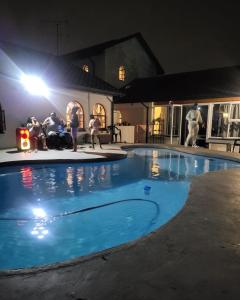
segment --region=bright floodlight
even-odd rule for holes
[[[36,76],[25,75],[25,74],[21,76],[21,81],[23,85],[28,92],[33,95],[42,96],[48,97],[49,93],[48,87],[47,86],[42,79]]]

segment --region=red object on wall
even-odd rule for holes
[[[16,129],[16,142],[18,151],[30,150],[30,147],[29,130],[27,128],[21,127]]]

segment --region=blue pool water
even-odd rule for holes
[[[148,149],[142,148],[128,151],[128,158],[120,161],[100,163],[50,164],[0,167],[0,269],[14,269],[38,266],[64,261],[110,248],[144,236],[163,225],[176,215],[183,207],[187,198],[191,177],[207,172],[239,167],[239,164],[231,161],[189,155],[164,149]]]

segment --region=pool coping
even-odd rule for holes
[[[228,160],[240,163],[240,154],[238,157],[233,153],[223,153],[219,151],[218,152],[206,149],[198,148],[197,149],[189,147],[168,145],[164,144],[126,144],[120,146],[123,151],[122,153],[97,152],[89,151],[84,153],[104,156],[99,158],[75,159],[58,159],[36,160],[22,160],[16,161],[0,162],[0,166],[10,166],[15,165],[56,163],[80,163],[99,162],[119,160],[127,157],[127,152],[123,150],[142,148],[146,148],[167,149],[188,154]],[[83,256],[61,262],[28,268],[8,270],[0,270],[0,278],[4,277],[25,275],[30,274],[34,274],[51,271],[78,265],[92,260],[105,257],[111,254],[120,252],[122,250],[130,248],[140,242],[143,242],[151,238],[160,231],[164,231],[164,228],[167,227],[179,217],[185,209],[188,203],[190,192],[191,194],[191,187],[190,187],[188,196],[182,209],[172,218],[165,224],[151,232],[147,235],[121,245],[116,246],[91,254]],[[210,173],[221,173],[226,170],[222,170],[198,175],[197,177],[203,177]]]

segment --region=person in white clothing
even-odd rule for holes
[[[92,115],[90,115],[89,127],[91,136],[92,147],[94,150],[94,137],[96,136],[98,139],[101,150],[102,148],[99,134],[99,130],[101,126],[101,123],[98,117],[94,118],[94,116]]]
[[[190,140],[192,140],[192,147],[198,147],[196,143],[197,137],[199,130],[199,123],[200,123],[204,122],[202,120],[201,113],[198,109],[198,104],[194,104],[194,105],[191,110],[187,113],[186,118],[186,119],[188,122],[188,135],[185,142],[185,146],[186,148],[189,144]]]

